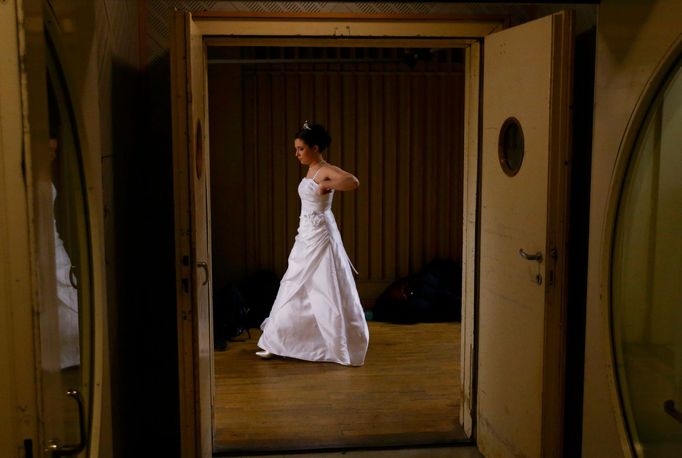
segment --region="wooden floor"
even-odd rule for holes
[[[460,323],[449,323],[404,325],[370,322],[370,345],[364,367],[346,367],[331,363],[314,363],[282,358],[261,361],[254,353],[260,332],[252,329],[250,341],[230,343],[227,351],[215,353],[215,450],[225,452],[245,452],[367,447],[446,443],[466,439],[459,423],[460,385]]]
[[[268,454],[267,458],[338,458],[342,457],[349,458],[485,458],[480,453],[475,446],[467,446],[455,445],[457,446],[407,448],[384,450],[359,450],[339,452],[300,453],[274,454]],[[252,458],[261,457],[264,455],[257,455],[253,456],[242,456],[239,458]]]

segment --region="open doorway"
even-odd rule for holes
[[[459,418],[467,437],[472,438],[475,419],[477,447],[485,454],[508,454],[521,449],[533,456],[560,449],[562,440],[561,409],[563,405],[565,281],[566,222],[570,119],[573,13],[564,11],[503,30],[500,20],[414,19],[311,17],[276,19],[175,13],[171,48],[176,230],[176,255],[182,448],[183,456],[206,455],[215,451],[214,434],[215,393],[211,317],[211,239],[206,126],[208,126],[207,48],[241,37],[261,46],[366,47],[387,40],[390,48],[417,48],[457,47],[465,48],[462,262],[461,386],[463,391]],[[524,156],[524,169],[511,178],[503,168],[513,149],[534,152]],[[504,119],[518,119],[523,127],[523,142],[513,141]],[[296,34],[306,29],[308,39]],[[226,406],[238,415],[234,406]]]
[[[224,44],[208,48],[208,112],[210,120],[212,253],[214,304],[214,452],[337,448],[449,443],[468,439],[459,419],[463,388],[460,381],[463,196],[465,83],[465,50],[432,42],[419,47],[397,46],[385,41],[378,45],[316,47]],[[255,357],[258,327],[272,303],[296,233],[300,208],[295,189],[305,172],[292,155],[293,135],[307,119],[327,126],[333,137],[327,160],[357,175],[363,186],[356,192],[336,196],[333,206],[348,254],[360,273],[355,279],[370,328],[370,347],[364,368],[351,368],[292,360],[260,361]],[[250,313],[234,315],[235,303],[242,303]]]

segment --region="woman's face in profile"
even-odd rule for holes
[[[295,139],[294,146],[295,144],[295,154],[300,163],[304,165],[308,165],[312,162],[317,159],[317,146],[310,148],[303,140],[299,139]]]

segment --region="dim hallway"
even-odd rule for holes
[[[214,353],[215,373],[215,450],[219,452],[301,450],[337,448],[404,446],[427,444],[446,444],[467,440],[459,422],[460,394],[460,323],[426,323],[411,325],[401,325],[369,321],[370,345],[364,367],[351,368],[329,363],[314,363],[282,358],[261,361],[254,354],[260,331],[252,330],[250,340],[245,334],[236,342],[231,342],[226,351]]]

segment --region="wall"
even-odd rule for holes
[[[612,230],[618,194],[634,137],[650,99],[649,87],[656,87],[661,74],[657,69],[680,36],[680,18],[682,14],[682,4],[674,0],[642,0],[623,2],[612,0],[603,0],[600,5],[597,34],[597,58],[595,85],[595,107],[590,225],[587,310],[584,417],[583,430],[583,457],[630,456],[630,450],[625,433],[619,400],[615,388],[611,341],[609,268]]]
[[[175,8],[181,11],[201,11],[245,13],[250,12],[284,14],[308,14],[323,13],[392,15],[398,17],[402,15],[432,15],[444,14],[468,16],[499,16],[507,18],[511,26],[551,14],[562,9],[570,8],[576,11],[576,31],[580,34],[594,25],[596,6],[592,5],[566,3],[562,4],[549,4],[545,2],[538,4],[489,3],[421,2],[346,2],[248,1],[182,0],[139,0],[145,20],[143,24],[143,33],[145,40],[142,57],[144,62],[151,63],[167,54],[168,50],[168,25],[169,11]]]
[[[214,283],[218,289],[228,280],[237,283],[247,274],[260,269],[271,270],[282,276],[297,228],[300,203],[295,191],[305,171],[293,157],[293,135],[306,118],[329,127],[333,140],[324,158],[356,174],[362,185],[356,193],[336,193],[333,207],[349,256],[359,272],[358,287],[363,304],[370,307],[384,288],[398,278],[417,272],[428,262],[438,257],[461,262],[463,118],[463,76],[460,52],[439,51],[441,62],[422,63],[411,69],[407,64],[304,64],[247,66],[242,76],[223,65],[210,66],[211,132],[219,137],[212,140],[213,249]],[[386,48],[383,59],[396,59],[402,51]],[[354,54],[377,51],[345,49]],[[335,55],[339,49],[326,50]]]

